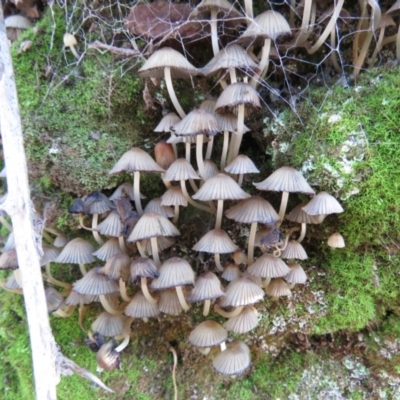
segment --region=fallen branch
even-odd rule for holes
[[[90,49],[105,50],[109,52],[117,55],[126,57],[130,57],[134,56],[135,57],[140,56],[142,55],[140,51],[139,50],[122,48],[109,45],[103,43],[99,41],[93,41],[95,42],[89,44],[88,47]]]

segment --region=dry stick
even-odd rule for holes
[[[178,359],[177,354],[175,349],[171,346],[170,349],[171,353],[172,351],[174,362],[172,372],[172,377],[174,388],[174,400],[178,400],[178,392],[176,380],[176,370]]]

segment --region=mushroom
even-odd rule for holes
[[[335,232],[329,237],[327,243],[329,247],[334,248],[344,248],[345,246],[345,242],[343,237],[339,232]]]
[[[68,32],[64,34],[63,39],[64,46],[67,48],[70,48],[71,51],[77,60],[81,59],[80,58],[80,57],[76,50],[74,46],[78,45],[77,44],[77,41],[75,37],[75,36]]]
[[[6,28],[7,33],[7,37],[11,43],[17,41],[21,37],[22,31],[31,28],[33,25],[31,21],[27,18],[21,15],[10,15],[4,19],[4,23]]]
[[[103,235],[118,238],[119,246],[122,251],[126,251],[125,243],[124,240],[124,236],[122,235],[123,227],[120,217],[117,211],[113,210],[109,214],[95,229]]]
[[[147,204],[144,210],[144,214],[151,213],[156,213],[165,217],[166,218],[171,218],[175,216],[175,214],[172,208],[168,206],[160,204],[162,203],[162,199],[160,198],[154,198]]]
[[[159,123],[154,130],[154,132],[162,132],[169,133],[170,131],[171,126],[173,126],[177,124],[181,119],[176,113],[172,112],[166,114]],[[175,155],[175,159],[179,158],[178,157],[176,145],[175,143],[171,143]],[[166,169],[168,168],[163,168]]]
[[[149,258],[140,257],[133,260],[130,266],[130,279],[132,283],[139,277],[141,281],[141,286],[142,292],[146,299],[149,303],[154,304],[157,302],[157,299],[152,296],[149,292],[147,284],[147,279],[150,278],[150,279],[158,277],[160,273],[159,272],[155,263]]]
[[[307,276],[300,264],[296,263],[289,263],[290,272],[284,277],[285,281],[290,284],[289,285],[289,289],[292,289],[295,285],[296,284],[305,284],[306,280],[307,280]]]
[[[132,299],[126,307],[124,311],[127,316],[138,319],[142,319],[144,322],[148,322],[148,318],[156,317],[161,313],[156,304],[158,300],[154,299],[155,301],[149,302],[147,296],[143,292],[139,291]]]
[[[287,296],[291,296],[291,291],[289,287],[285,281],[281,278],[276,278],[278,279],[272,279],[268,286],[266,288],[266,293],[273,298],[271,299],[276,301],[279,297]]]
[[[250,351],[247,345],[241,341],[235,340],[227,345],[227,349],[223,351],[216,356],[213,361],[213,366],[217,371],[223,375],[238,375],[243,373],[249,368],[251,364]]]
[[[206,356],[209,352],[211,347],[220,345],[221,351],[224,351],[226,348],[225,342],[227,338],[228,334],[225,328],[224,328],[218,323],[211,320],[207,320],[202,322],[193,329],[190,334],[188,338],[189,342],[194,346],[198,348]]]
[[[342,213],[344,210],[340,204],[333,196],[328,193],[323,191],[314,196],[304,207],[302,207],[303,211],[310,215],[328,215],[334,213]]]
[[[179,217],[179,206],[187,207],[188,203],[183,193],[181,188],[177,186],[172,186],[161,196],[161,206],[174,206],[174,217],[172,221],[175,225],[178,221]]]
[[[258,173],[260,172],[253,162],[250,158],[244,155],[238,155],[235,159],[231,161],[229,165],[225,167],[225,171],[231,174],[239,175],[238,178],[238,186],[242,186],[244,174],[253,173]]]
[[[46,272],[46,280],[55,285],[69,289],[71,288],[71,284],[63,282],[58,280],[53,277],[51,272],[50,263],[56,260],[60,253],[61,252],[56,249],[46,245],[42,245],[43,255],[40,260],[40,264],[41,266],[45,266]]]
[[[255,328],[258,324],[258,314],[257,309],[253,306],[245,306],[240,314],[234,317],[230,318],[225,322],[223,326],[229,331],[233,332],[237,334],[243,334],[248,332]]]
[[[116,369],[120,369],[120,353],[114,349],[115,345],[114,339],[109,341],[109,342],[102,344],[100,348],[96,354],[96,361],[99,367],[106,371],[111,371]]]
[[[170,289],[164,290],[161,292],[159,300],[157,304],[160,311],[166,314],[171,315],[179,315],[183,310],[181,303],[176,292],[175,287]]]
[[[285,249],[282,252],[282,258],[292,260],[296,259],[303,260],[307,259],[308,257],[306,252],[304,248],[298,241],[294,240],[290,240],[287,244]]]
[[[221,277],[227,281],[230,282],[240,277],[241,276],[241,272],[238,265],[237,265],[233,263],[226,265],[222,274]]]
[[[99,249],[92,253],[95,256],[99,259],[103,261],[106,261],[113,256],[124,251],[120,246],[119,242],[119,238],[112,237],[102,245]]]

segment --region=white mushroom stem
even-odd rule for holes
[[[216,7],[212,7],[211,10],[210,22],[211,28],[211,35],[212,45],[214,56],[218,55],[219,49],[218,39],[217,26],[217,18],[218,8]]]
[[[178,298],[181,305],[184,310],[187,311],[191,308],[190,307],[187,303],[184,296],[182,289],[182,286],[177,286],[175,287]]]
[[[189,140],[188,140],[186,141],[185,142],[185,158],[188,163],[191,164],[191,144]],[[189,179],[189,182],[193,191],[196,193],[198,190],[198,188],[196,184],[193,179]]]
[[[79,267],[81,272],[84,277],[87,273],[86,269],[85,264],[79,264]]]
[[[161,172],[161,177],[163,182],[167,189],[170,189],[172,186],[170,182],[171,181],[164,180],[164,175],[166,174],[162,173]]]
[[[136,244],[136,246],[138,250],[141,257],[147,258],[147,255],[145,250],[141,242],[139,241],[137,241]]]
[[[22,295],[23,293],[22,289],[10,289],[5,286],[6,284],[7,283],[3,280],[0,280],[0,287],[9,292],[10,292]]]
[[[228,318],[232,318],[238,316],[242,311],[244,307],[242,306],[236,308],[230,312],[224,311],[221,307],[216,304],[214,307],[214,311],[216,312],[223,317]]]
[[[70,317],[74,311],[76,306],[75,305],[71,305],[64,309],[59,309],[52,313],[53,315],[64,318]]]
[[[130,341],[130,335],[128,334],[124,339],[119,346],[118,346],[113,350],[119,353],[126,348]]]
[[[264,41],[264,45],[261,51],[261,59],[259,64],[260,74],[255,74],[255,75],[251,80],[250,86],[251,85],[254,89],[260,81],[266,76],[268,70],[269,62],[269,57],[271,45],[271,39],[265,39]]]
[[[3,226],[7,228],[7,230],[11,232],[12,231],[12,227],[7,220],[6,220],[4,216],[0,216],[0,222],[1,222]]]
[[[223,206],[224,200],[218,200],[217,211],[216,222],[215,229],[221,229],[222,220],[223,210]]]
[[[170,67],[165,67],[164,70],[164,75],[168,92],[172,102],[181,119],[183,119],[186,115],[177,98],[173,87],[171,75],[171,71]]]
[[[211,159],[212,152],[213,148],[214,140],[214,136],[209,136],[207,146],[206,154],[205,159],[207,160]]]
[[[208,355],[210,351],[210,348],[208,347],[204,348],[198,348],[199,352],[203,354],[204,355]]]
[[[211,209],[211,208],[202,205],[194,201],[189,195],[186,188],[185,180],[180,180],[180,181],[182,192],[188,202],[189,203],[195,207],[204,211],[211,213],[213,213]]]
[[[228,163],[229,163],[238,156],[240,147],[242,140],[244,129],[244,121],[245,105],[243,104],[239,104],[238,107],[237,131],[234,138],[232,136],[230,150],[228,156]]]
[[[253,20],[253,1],[251,0],[244,0],[245,4],[245,8],[246,16],[248,17],[247,24],[250,25],[251,21],[252,18]]]
[[[225,341],[221,343],[220,346],[221,352],[225,350],[226,350],[226,342]]]
[[[175,205],[174,208],[174,214],[175,214],[173,219],[172,221],[175,225],[178,221],[179,217],[179,205]]]
[[[236,70],[235,68],[230,68],[232,69],[229,69],[230,78],[231,82],[231,84],[237,83],[237,79]]]
[[[70,49],[76,59],[79,60],[80,58],[80,57],[76,50],[75,51],[75,47],[72,45],[68,47],[70,48]]]
[[[140,192],[140,172],[135,170],[133,179],[134,193],[134,197],[135,205],[137,213],[141,216],[143,215],[143,211],[141,203]]]
[[[281,201],[279,212],[280,224],[278,221],[278,228],[284,219],[287,205],[289,196],[289,192],[282,192],[282,196]]]
[[[238,177],[238,184],[241,188],[243,182],[244,174],[242,173],[240,173]]]
[[[257,228],[258,222],[253,222],[251,225],[248,242],[248,255],[247,260],[248,258],[248,266],[252,265],[254,261],[254,246]]]
[[[130,302],[131,298],[127,295],[126,285],[125,281],[121,278],[119,280],[119,286],[121,298],[125,301]]]
[[[123,236],[119,236],[118,239],[119,242],[119,246],[122,252],[126,253],[127,251],[125,243],[125,240]]]
[[[100,302],[105,310],[106,311],[111,314],[114,315],[121,315],[123,311],[114,309],[108,301],[105,295],[99,295]]]
[[[221,264],[220,258],[220,254],[219,253],[215,253],[214,256],[216,266],[219,271],[223,272],[224,270],[224,269]]]
[[[86,230],[91,231],[92,231],[92,229],[88,227],[85,226],[83,220],[83,214],[81,213],[79,213],[78,218],[79,216],[79,221],[80,227]]]
[[[98,223],[98,218],[99,214],[95,213],[92,217],[92,230],[93,236],[96,241],[100,246],[104,244],[104,243],[100,236],[98,231],[96,230]]]
[[[303,240],[305,236],[306,232],[306,228],[307,224],[305,223],[301,223],[301,230],[299,238],[297,240],[298,243],[301,243]]]
[[[220,171],[223,172],[226,164],[226,159],[228,151],[229,141],[229,131],[224,131],[224,135],[222,152],[221,159],[221,166]]]
[[[203,316],[207,317],[210,311],[211,300],[210,299],[206,299],[204,302],[203,309]]]
[[[158,246],[157,239],[156,237],[152,237],[150,238],[151,248],[153,260],[157,267],[161,267],[161,263],[159,257]]]
[[[200,134],[196,136],[196,159],[200,175],[203,179],[205,182],[206,178],[206,174],[203,157],[203,136],[204,135]]]
[[[54,240],[43,228],[42,235],[43,239],[44,239],[50,244],[52,244]]]
[[[266,287],[270,284],[271,280],[271,279],[272,278],[268,277],[262,282],[262,287],[264,288],[268,288]]]
[[[86,312],[89,307],[85,305],[81,304],[79,307],[78,312],[79,317],[78,318],[79,324],[81,328],[84,332],[87,332],[83,324],[84,318],[84,316]]]
[[[156,304],[157,303],[157,299],[152,297],[148,289],[147,282],[147,278],[145,277],[141,277],[141,289],[143,294],[148,302],[152,304]]]
[[[66,288],[66,289],[70,289],[72,286],[71,284],[60,281],[56,279],[52,276],[51,271],[50,263],[47,263],[45,266],[46,273],[47,277],[47,280],[55,285]]]

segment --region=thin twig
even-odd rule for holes
[[[170,349],[171,353],[172,351],[174,362],[172,372],[172,377],[174,388],[174,400],[178,400],[178,392],[176,380],[176,371],[177,363],[178,359],[176,350],[171,346]]]

